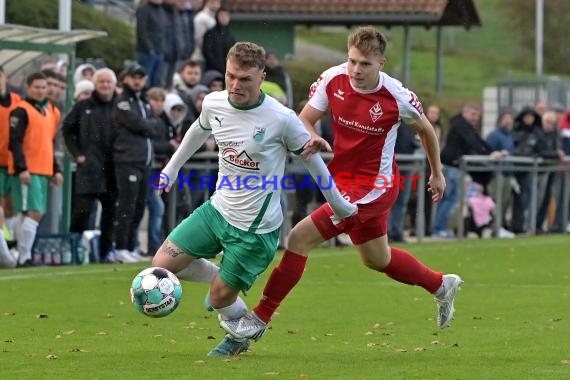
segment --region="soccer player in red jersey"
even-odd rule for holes
[[[399,193],[399,186],[391,178],[397,177],[399,172],[394,156],[394,148],[398,128],[402,120],[418,133],[427,155],[431,170],[428,186],[433,201],[437,202],[442,198],[445,187],[438,142],[434,129],[424,114],[418,97],[395,79],[382,72],[385,62],[384,52],[386,45],[385,37],[373,27],[359,27],[348,38],[348,62],[326,70],[311,87],[308,102],[299,116],[313,137],[303,153],[307,155],[321,149],[331,150],[331,146],[315,133],[313,126],[330,108],[334,135],[334,157],[328,165],[332,176],[343,175],[345,198],[359,207],[357,214],[340,222],[336,221],[329,205],[325,204],[297,224],[290,232],[287,248],[280,262],[273,271],[264,289],[262,299],[253,312],[238,320],[222,321],[221,326],[235,337],[258,339],[262,336],[276,309],[301,278],[310,250],[325,241],[342,233],[348,234],[359,252],[364,265],[371,269],[384,273],[394,280],[411,285],[419,285],[435,296],[438,311],[437,325],[443,328],[449,325],[454,313],[453,302],[457,291],[462,282],[461,277],[433,271],[405,250],[389,246],[387,236],[387,219]],[[354,186],[346,186],[347,173],[351,173]],[[364,178],[377,178],[377,182],[361,180]]]

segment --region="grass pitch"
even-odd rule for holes
[[[250,352],[229,360],[208,358],[206,354],[223,336],[215,315],[204,311],[202,304],[208,286],[183,282],[183,302],[175,313],[163,319],[151,319],[138,313],[129,302],[130,279],[145,265],[92,265],[81,267],[38,268],[0,272],[0,379],[158,379],[178,377],[188,379],[481,379],[570,379],[570,238],[566,236],[548,236],[538,238],[411,244],[404,246],[434,269],[461,275],[466,282],[456,301],[456,318],[451,328],[439,331],[435,326],[435,305],[431,296],[421,288],[405,286],[363,267],[354,248],[320,249],[313,252],[303,279],[279,310],[271,328],[260,342],[253,343]],[[255,306],[268,273],[261,277],[245,299],[249,306]]]

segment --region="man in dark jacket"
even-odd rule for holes
[[[434,223],[433,234],[438,237],[449,238],[454,236],[447,228],[448,221],[456,206],[458,201],[460,186],[460,172],[458,168],[460,159],[463,155],[490,155],[494,157],[500,157],[509,154],[505,151],[492,151],[492,148],[482,139],[477,130],[481,115],[480,105],[472,103],[468,103],[463,106],[461,114],[458,114],[450,119],[450,128],[445,145],[441,153],[441,160],[444,165],[443,171],[446,179],[447,186],[442,200],[437,206]],[[484,175],[477,173],[473,173],[472,176],[474,181],[486,186],[489,180],[488,175]]]
[[[202,52],[205,59],[206,67],[206,71],[215,70],[221,73],[225,73],[226,69],[226,64],[227,54],[231,47],[235,44],[236,40],[228,25],[230,22],[230,12],[220,7],[216,14],[216,26],[208,30],[205,34],[203,40]]]
[[[116,193],[115,173],[112,158],[113,150],[112,109],[117,79],[115,73],[107,67],[96,71],[93,78],[95,86],[95,90],[90,98],[76,103],[63,121],[63,133],[66,145],[77,166],[73,183],[73,202],[70,231],[81,233],[89,228],[90,215],[96,200],[100,201],[102,209],[101,222],[101,236],[99,250],[99,257],[102,262],[115,262],[115,257],[112,251]]]
[[[154,117],[149,105],[141,95],[147,79],[145,71],[142,66],[136,64],[127,68],[123,86],[123,92],[116,98],[112,114],[114,132],[113,157],[118,190],[117,225],[115,230],[117,260],[124,262],[136,262],[142,259],[135,251],[137,229],[143,215],[147,196],[148,186],[147,182],[153,153],[151,139],[159,133],[159,120]]]
[[[160,77],[164,60],[165,47],[167,46],[167,32],[169,29],[165,12],[162,6],[163,0],[149,0],[141,2],[136,12],[136,48],[137,60],[145,69],[149,77],[148,82],[149,86],[152,87],[160,84],[161,79]]]

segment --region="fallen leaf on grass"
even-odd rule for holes
[[[267,373],[263,373],[266,375],[279,375],[279,372],[265,372]]]
[[[205,364],[205,361],[203,360],[198,360],[193,363],[197,364]]]
[[[565,360],[561,360],[561,364],[565,365],[569,365],[570,364],[570,360],[566,359]]]
[[[71,335],[75,333],[75,330],[68,330],[70,331],[65,331],[61,333],[64,335]]]
[[[548,321],[553,322],[559,322],[563,319],[560,317],[558,317],[556,318],[551,319]]]
[[[61,339],[62,337],[62,336],[58,334],[58,335],[55,336],[55,339]]]
[[[372,342],[368,343],[367,342],[367,347],[372,347],[377,346],[377,344]]]
[[[304,378],[306,377],[310,377],[308,376],[310,375],[302,373],[298,376]]]
[[[16,315],[15,312],[4,312],[3,315],[6,316],[14,316]]]
[[[426,349],[422,347],[418,347],[413,350],[416,352],[421,352],[426,351]]]
[[[317,339],[317,338],[313,336],[311,337],[310,338],[311,341],[316,341]]]
[[[153,337],[156,338],[164,336],[161,334],[155,334]]]
[[[101,331],[102,332],[97,332],[96,335],[104,336],[107,335],[107,332]]]
[[[106,313],[106,318],[113,318],[113,315],[109,313],[107,315]]]
[[[393,322],[387,322],[386,325],[388,326],[392,326],[396,324]]]
[[[8,339],[3,342],[7,343],[13,343],[14,341],[10,339]]]
[[[440,341],[436,340],[435,340],[431,342],[432,345],[436,345],[440,344]]]
[[[299,329],[291,329],[286,332],[289,334],[295,334],[299,332]]]
[[[382,326],[378,323],[376,323],[373,325],[373,329],[377,329],[381,327]]]
[[[481,316],[473,316],[472,319],[475,320],[481,320],[484,318]]]
[[[35,316],[37,317],[35,318],[41,319],[48,318],[48,315],[46,314],[39,314]]]
[[[50,360],[54,360],[59,358],[57,356],[53,354],[50,354],[46,356],[46,359]]]
[[[211,336],[207,336],[207,339],[211,340],[215,340],[216,338],[215,337],[210,335]]]
[[[366,336],[370,336],[375,334],[374,333],[369,331],[365,333]]]
[[[74,348],[73,349],[72,347],[71,352],[78,352],[85,353],[90,352],[86,350],[81,348],[76,347]]]
[[[404,348],[398,348],[400,349],[395,349],[396,352],[404,353],[408,351]]]
[[[332,336],[335,334],[331,333],[325,333],[324,336]]]

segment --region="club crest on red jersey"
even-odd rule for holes
[[[369,109],[369,113],[373,122],[375,122],[383,115],[383,111],[381,106],[380,106],[379,102],[377,102]]]

